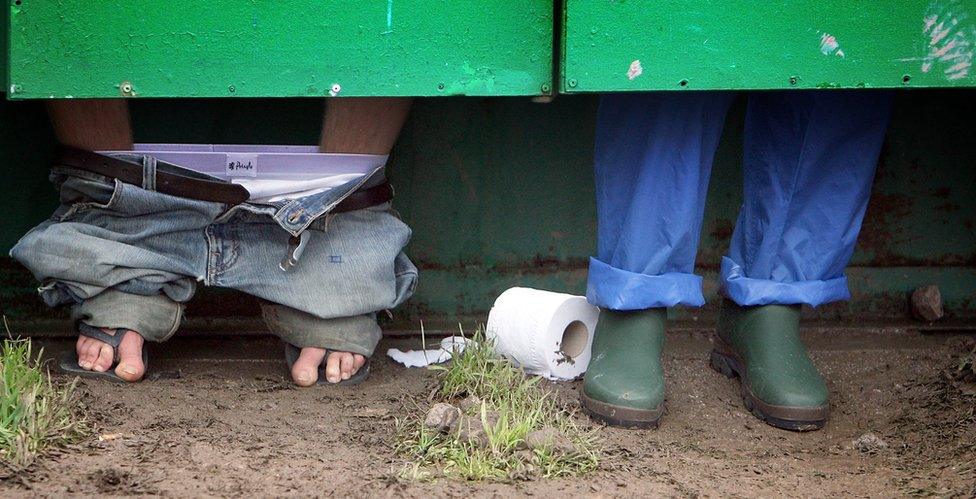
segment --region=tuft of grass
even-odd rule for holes
[[[52,382],[48,373],[42,371],[41,352],[34,354],[30,339],[4,339],[0,348],[0,462],[13,470],[27,469],[42,453],[74,443],[86,437],[90,432],[88,424],[78,413],[75,392],[77,379],[66,385],[57,385]]]
[[[441,433],[422,424],[427,409],[417,406],[412,416],[397,420],[397,453],[407,461],[398,475],[405,480],[430,480],[441,476],[460,479],[502,481],[582,475],[597,468],[601,453],[592,434],[581,429],[574,421],[575,414],[558,406],[550,389],[541,386],[541,378],[528,376],[509,361],[496,355],[492,344],[479,329],[466,349],[453,357],[449,364],[429,366],[438,374],[438,385],[433,402],[458,403],[461,399],[475,397],[481,402],[466,409],[462,416],[483,422],[487,436],[487,446],[458,438],[454,433]],[[555,428],[572,442],[575,451],[567,453],[548,448],[525,450],[525,438],[529,433],[546,427]]]

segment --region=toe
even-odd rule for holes
[[[343,353],[341,352],[331,352],[328,358],[326,368],[326,378],[331,383],[337,383],[342,380],[341,373],[341,360]]]
[[[111,346],[104,343],[100,342],[98,353],[94,363],[93,370],[100,372],[105,372],[111,367],[114,362],[114,356],[115,352]]]
[[[85,369],[91,370],[94,366],[95,361],[97,358],[102,342],[93,339],[89,339],[84,347],[84,350],[79,359],[79,365]]]
[[[78,361],[79,366],[87,370],[91,365],[91,361],[87,357],[87,348],[90,341],[88,337],[83,336],[79,336],[78,340],[76,344],[76,353]]]
[[[361,368],[365,365],[366,359],[363,355],[355,354],[354,357],[354,366],[353,373],[356,373]]]
[[[347,380],[355,373],[355,369],[354,364],[355,364],[354,355],[350,353],[344,352],[340,354],[340,371],[342,380]]]
[[[131,382],[139,381],[145,373],[146,367],[143,361],[143,356],[144,340],[139,334],[133,331],[126,331],[122,341],[118,348],[118,353],[120,358],[119,363],[115,370],[116,375],[125,380]]]
[[[315,384],[318,379],[318,369],[326,353],[325,349],[313,347],[307,347],[301,349],[300,355],[291,368],[291,374],[294,382],[300,386],[310,386]]]

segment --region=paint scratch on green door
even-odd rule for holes
[[[728,0],[720,3],[708,0],[566,0],[562,62],[563,89],[568,92],[735,89],[959,87],[976,86],[976,72],[972,67],[976,38],[976,0],[900,0],[896,1],[804,0]]]

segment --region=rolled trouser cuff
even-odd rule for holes
[[[667,273],[656,275],[649,275],[632,272],[613,267],[595,258],[591,258],[588,275],[587,299],[590,303],[599,307],[620,311],[649,309],[683,305],[699,307],[705,303],[702,291],[702,277],[693,274],[683,273]]]
[[[381,329],[377,323],[375,314],[367,314],[347,317],[324,319],[283,305],[262,301],[261,305],[262,313],[266,324],[270,330],[284,341],[299,348],[310,347],[323,348],[336,351],[356,353],[366,356],[371,356],[382,335]]]
[[[93,327],[113,329],[121,328],[137,332],[147,341],[162,342],[170,338],[177,331],[183,316],[184,306],[162,294],[152,295],[140,295],[127,293],[112,289],[107,289],[71,308],[72,319],[76,322],[82,322]]]
[[[851,299],[846,276],[823,280],[813,280],[790,282],[781,282],[770,280],[745,277],[744,269],[729,257],[723,257],[720,274],[720,293],[740,306],[806,304],[815,307],[823,304]]]

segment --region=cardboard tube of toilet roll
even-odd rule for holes
[[[490,312],[486,329],[486,337],[494,341],[494,347],[497,353],[511,360],[529,373],[543,376],[549,379],[570,380],[582,376],[589,362],[593,335],[600,310],[589,304],[584,297],[527,288],[516,287],[507,290],[497,298]]]

